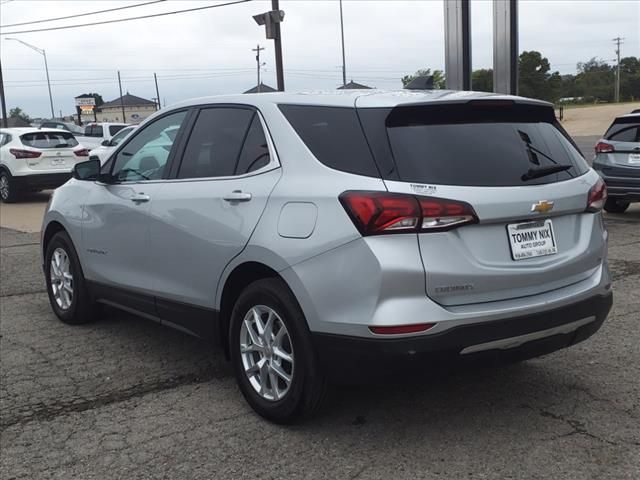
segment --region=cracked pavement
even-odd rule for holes
[[[284,427],[270,424],[253,414],[237,389],[230,368],[222,354],[196,338],[114,310],[107,310],[104,320],[78,327],[61,324],[50,311],[39,264],[38,235],[0,229],[0,475],[2,479],[220,478],[241,479],[269,478],[348,479],[430,478],[639,479],[640,468],[640,205],[635,205],[626,215],[607,215],[615,296],[614,308],[601,330],[585,342],[545,357],[502,368],[473,370],[401,384],[333,389],[321,416],[303,425]]]

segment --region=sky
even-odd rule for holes
[[[255,24],[252,16],[270,10],[272,2],[260,0],[194,12],[148,19],[45,32],[10,34],[22,30],[62,26],[124,18],[223,3],[219,0],[171,0],[119,11],[45,23],[10,27],[5,25],[77,14],[142,3],[150,0],[0,0],[0,54],[8,108],[19,106],[32,117],[50,117],[50,112],[43,56],[8,37],[16,38],[45,50],[49,67],[55,112],[69,115],[75,111],[74,96],[95,91],[108,101],[119,97],[117,71],[121,72],[123,91],[148,99],[156,96],[153,73],[157,73],[161,102],[168,105],[187,98],[244,91],[256,85],[257,68],[254,49],[258,43],[266,49],[261,54],[263,82],[276,87],[273,41],[265,38],[264,28]],[[347,78],[377,88],[401,88],[400,78],[421,68],[444,69],[444,26],[443,0],[383,1],[343,0]],[[537,50],[550,60],[552,70],[562,73],[575,73],[577,63],[595,57],[614,64],[615,52],[613,37],[623,37],[622,56],[640,56],[640,0],[519,0],[520,51]],[[329,0],[280,0],[280,8],[285,11],[282,34],[286,90],[334,89],[342,84],[339,2]],[[472,0],[472,69],[492,67],[492,1]]]

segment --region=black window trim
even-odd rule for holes
[[[262,174],[281,167],[275,146],[270,133],[266,120],[260,111],[256,106],[247,104],[221,103],[217,104],[204,104],[192,106],[193,111],[191,120],[189,124],[185,124],[185,129],[180,133],[182,137],[182,143],[172,159],[172,164],[168,176],[164,181],[175,182],[214,181],[245,178]],[[269,163],[260,169],[240,175],[206,177],[178,178],[179,169],[181,165],[188,141],[191,135],[200,111],[213,108],[236,108],[254,111],[254,115],[249,123],[243,139],[243,145],[254,118],[257,114],[266,139],[270,157]],[[242,147],[236,160],[236,168],[242,151]]]
[[[133,134],[121,143],[105,162],[105,166],[109,162],[111,162],[108,173],[110,178],[109,184],[118,184],[158,183],[169,179],[174,158],[183,146],[182,144],[185,130],[193,120],[194,109],[190,107],[184,107],[169,111],[154,117],[153,120],[142,126],[137,128]],[[113,178],[113,171],[115,164],[113,160],[124,148],[147,128],[163,118],[181,112],[186,112],[185,118],[172,145],[163,174],[162,178],[149,180],[115,181]]]

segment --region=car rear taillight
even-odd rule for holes
[[[421,324],[400,325],[396,326],[369,326],[369,330],[373,333],[381,335],[394,335],[416,333],[426,331],[430,329],[435,326],[435,323],[423,323]]]
[[[599,179],[597,183],[589,190],[588,198],[588,202],[586,211],[591,212],[597,212],[602,210],[607,199],[607,190],[606,185],[602,179]]]
[[[85,157],[89,156],[89,150],[85,148],[74,151],[74,153],[75,155],[81,157]]]
[[[12,148],[9,150],[12,155],[14,155],[16,159],[20,159],[37,158],[41,156],[41,152],[18,149]]]
[[[614,146],[604,141],[600,141],[596,144],[595,148],[595,152],[598,153],[610,153],[615,151],[615,150]]]
[[[398,233],[411,233],[448,230],[465,224],[476,223],[477,217],[472,207],[464,202],[431,197],[418,197],[407,194],[365,191],[347,191],[340,195],[340,201],[362,236]]]

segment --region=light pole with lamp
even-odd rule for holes
[[[6,38],[6,40],[11,40],[19,42],[37,52],[43,55],[44,59],[48,90],[50,103],[51,113],[51,118],[54,119],[55,117],[51,88],[49,75],[48,68],[46,53],[44,49],[41,49],[19,39],[13,38]]]

